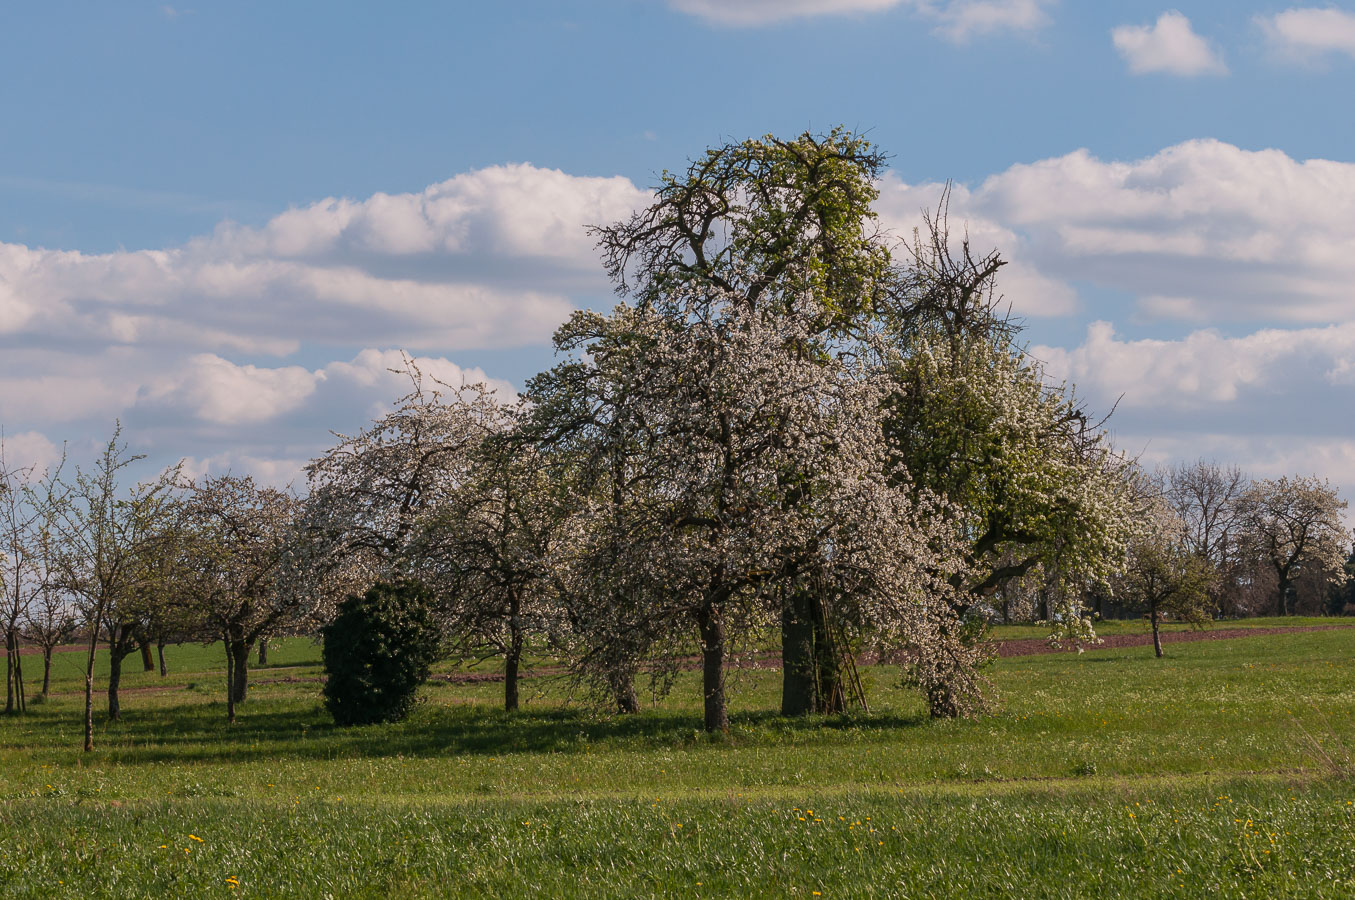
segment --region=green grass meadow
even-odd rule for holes
[[[501,684],[431,682],[414,717],[400,725],[337,729],[320,705],[319,648],[299,638],[270,649],[270,666],[253,668],[251,693],[233,727],[225,723],[224,660],[219,648],[169,648],[170,674],[144,673],[134,656],[124,677],[123,722],[96,721],[96,751],[81,754],[82,654],[57,656],[52,698],[0,723],[0,897],[802,896],[807,897],[1355,897],[1355,627],[1168,645],[1161,661],[1146,647],[999,659],[989,669],[998,703],[991,714],[973,721],[933,722],[890,668],[866,668],[871,714],[790,721],[777,717],[779,671],[747,668],[731,674],[733,725],[730,735],[702,735],[696,675],[684,676],[670,696],[637,717],[608,717],[568,698],[569,684],[547,678],[524,682],[525,710],[511,716],[499,710]],[[28,683],[40,684],[41,658],[24,658]],[[1002,628],[999,638],[1039,636]],[[1332,624],[1271,620],[1246,624]]]

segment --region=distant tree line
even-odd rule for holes
[[[528,650],[553,656],[601,703],[623,714],[669,689],[682,668],[699,670],[705,728],[727,729],[730,660],[771,640],[780,645],[783,714],[832,713],[867,700],[854,666],[862,657],[895,664],[937,717],[974,714],[984,706],[984,625],[993,619],[1042,618],[1076,641],[1093,637],[1092,615],[1143,611],[1152,619],[1345,610],[1349,542],[1334,489],[1312,479],[1255,481],[1205,462],[1150,475],[1117,451],[1066,385],[1054,383],[1023,349],[994,285],[1003,260],[952,245],[943,204],[906,243],[879,230],[872,207],[885,157],[863,137],[840,130],[786,140],[770,137],[713,147],[679,174],[664,173],[651,207],[594,233],[621,301],[610,313],[576,312],[554,336],[560,361],[509,400],[480,385],[442,385],[406,360],[409,391],[390,411],[308,464],[305,491],[276,490],[235,474],[186,479],[177,468],[130,487],[122,482],[133,457],[117,433],[89,469],[37,471],[0,466],[0,554],[10,711],[25,707],[20,639],[51,649],[79,634],[86,640],[86,747],[92,746],[94,660],[101,643],[109,655],[108,716],[118,718],[120,667],[133,655],[165,674],[164,646],[185,641],[222,642],[228,718],[248,699],[250,657],[280,635],[326,633],[326,657],[345,660],[326,697],[345,722],[399,717],[407,700],[387,695],[380,715],[364,716],[341,690],[359,666],[374,666],[404,691],[428,670],[427,622],[435,623],[444,657],[503,659],[505,708],[520,706],[519,680]]]

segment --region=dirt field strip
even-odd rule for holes
[[[1163,632],[1161,638],[1163,644],[1212,640],[1224,640],[1287,633],[1321,631],[1353,627],[1349,625],[1321,625],[1284,627],[1215,629]],[[1076,652],[1075,647],[1053,648],[1045,638],[1032,638],[992,642],[1001,658],[1065,652]],[[1145,646],[1152,645],[1152,634],[1147,632],[1140,634],[1125,634],[1102,636],[1100,644],[1084,647],[1090,651]]]

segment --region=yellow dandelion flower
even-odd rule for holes
[[[194,841],[199,842],[206,842],[202,838],[190,833],[189,838]]]

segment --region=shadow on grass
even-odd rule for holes
[[[628,716],[606,716],[585,708],[559,707],[508,712],[483,706],[421,706],[409,720],[396,724],[349,727],[336,727],[320,705],[299,704],[291,709],[258,708],[246,702],[233,726],[226,723],[224,702],[214,702],[126,712],[122,721],[100,723],[99,754],[108,761],[131,764],[147,763],[390,757],[435,757],[524,753],[572,753],[601,749],[681,748],[710,743],[734,746],[816,742],[840,731],[877,732],[917,726],[926,721],[923,715],[882,714],[833,717],[784,718],[768,710],[733,715],[731,734],[710,736],[701,732],[699,719],[690,712],[648,711]]]

